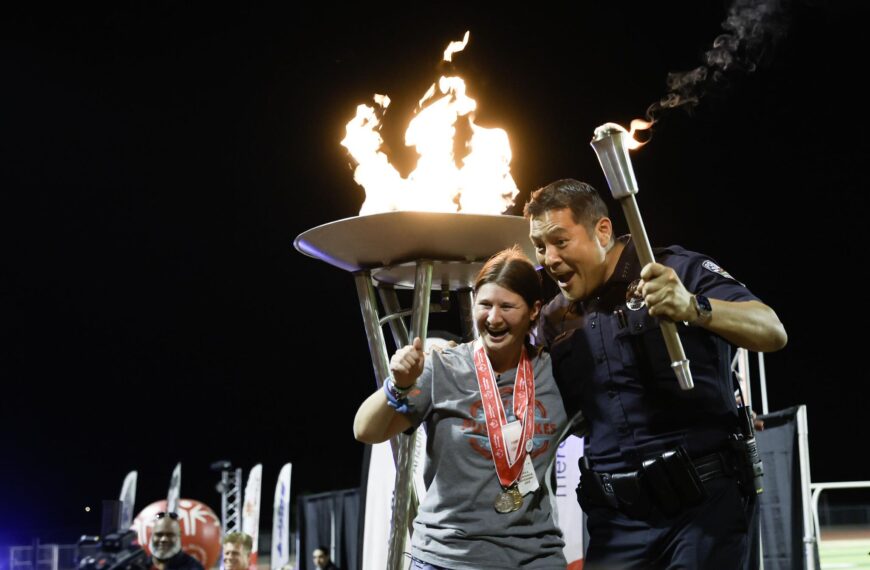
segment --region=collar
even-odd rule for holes
[[[623,249],[611,275],[605,283],[590,297],[578,303],[583,313],[605,310],[625,302],[625,292],[629,284],[639,278],[640,266],[633,240],[629,234],[618,237],[616,242],[624,245]],[[569,312],[574,312],[573,308],[569,308]]]
[[[622,252],[611,276],[605,284],[604,288],[610,287],[614,284],[627,284],[637,279],[641,268],[634,243],[630,234],[626,234],[617,238],[617,242],[622,243],[624,247]]]

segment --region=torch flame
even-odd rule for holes
[[[390,163],[389,158],[380,150],[383,143],[379,133],[382,118],[390,99],[384,95],[375,95],[375,101],[379,109],[365,105],[358,105],[356,115],[346,126],[347,135],[342,142],[358,164],[354,174],[355,181],[366,189],[366,199],[360,211],[361,215],[397,210],[403,210],[499,214],[511,207],[518,190],[510,172],[511,152],[507,133],[501,129],[480,127],[473,122],[473,114],[477,107],[477,102],[466,94],[466,84],[459,76],[444,76],[429,88],[420,101],[417,116],[410,122],[405,134],[405,144],[416,148],[419,155],[415,169],[404,179]],[[459,161],[453,152],[457,121],[468,121],[471,134],[465,145],[467,153]],[[444,59],[450,62],[453,54],[462,50],[470,38],[467,31],[462,41],[451,42],[444,53]]]
[[[629,150],[634,150],[643,146],[650,140],[644,141],[639,141],[633,137],[636,132],[650,129],[653,125],[655,123],[639,119],[633,119],[630,124],[629,141],[628,146]]]
[[[625,141],[625,146],[630,150],[634,150],[643,146],[650,141],[640,141],[634,138],[635,132],[649,129],[654,125],[654,121],[650,122],[639,119],[633,119],[630,125],[630,132],[617,123],[606,123],[598,127],[594,132],[594,139],[599,139],[615,131],[619,131],[626,134]]]

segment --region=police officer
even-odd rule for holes
[[[754,439],[744,420],[749,416],[736,405],[731,372],[731,344],[760,352],[780,350],[788,339],[777,314],[708,257],[676,246],[655,250],[657,262],[640,267],[631,235],[615,239],[606,205],[593,187],[575,180],[559,180],[534,192],[525,210],[538,260],[562,292],[544,308],[537,338],[550,346],[555,374],[569,415],[582,411],[588,431],[577,497],[586,515],[590,538],[584,568],[743,568],[748,562],[749,528],[754,510],[760,464],[751,454]],[[686,392],[679,388],[658,323],[661,318],[676,322],[696,386]]]

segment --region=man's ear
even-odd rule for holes
[[[598,241],[600,246],[605,248],[611,242],[613,235],[612,221],[607,217],[603,217],[595,224],[595,237]]]

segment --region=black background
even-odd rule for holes
[[[507,129],[513,152],[512,171],[524,203],[530,191],[559,177],[581,177],[606,192],[606,185],[589,143],[594,127],[609,121],[626,124],[664,94],[666,73],[694,68],[721,30],[726,2],[524,4],[521,8],[470,6],[238,7],[148,2],[60,11],[39,5],[6,13],[2,19],[0,114],[0,442],[0,545],[41,538],[66,541],[99,529],[99,501],[117,496],[126,471],[139,470],[138,509],[165,496],[173,464],[183,461],[182,495],[221,508],[209,462],[226,457],[246,469],[264,463],[263,529],[270,528],[270,501],[281,464],[293,462],[293,494],[358,486],[363,446],[353,441],[351,423],[356,407],[375,385],[351,275],[294,251],[291,240],[308,228],[357,214],[363,199],[340,141],[357,105],[385,92],[393,101],[382,133],[405,170],[410,153],[399,154],[402,131],[423,91],[446,69],[438,63],[446,43],[471,30],[471,42],[455,65],[478,104],[477,123]],[[725,91],[706,97],[691,115],[680,110],[663,115],[648,146],[633,155],[646,227],[654,244],[678,243],[710,255],[776,310],[790,333],[787,348],[766,358],[770,409],[808,403],[813,481],[867,479],[861,451],[869,431],[863,415],[869,391],[864,376],[867,156],[864,25],[868,12],[842,3],[794,2],[785,11],[788,32],[754,73],[734,75]],[[619,209],[613,209],[618,229],[626,229]]]

